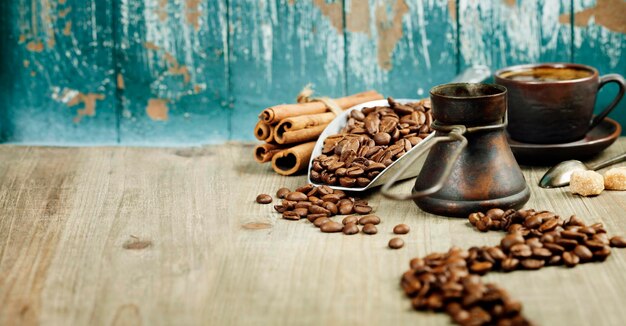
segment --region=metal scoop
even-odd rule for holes
[[[620,162],[626,161],[626,153],[608,160],[591,166],[586,165],[580,161],[576,160],[571,160],[562,162],[551,168],[546,172],[539,182],[539,186],[543,188],[555,188],[569,185],[571,176],[573,172],[590,170],[595,171]]]

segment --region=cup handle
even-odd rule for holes
[[[598,89],[599,90],[605,85],[611,82],[618,84],[619,89],[618,93],[611,103],[598,115],[592,118],[590,123],[589,130],[590,130],[597,126],[617,105],[624,95],[626,91],[626,81],[621,75],[617,74],[608,74],[601,77],[600,82]]]

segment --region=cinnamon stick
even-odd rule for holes
[[[256,146],[254,150],[254,157],[257,162],[262,163],[271,161],[273,156],[277,153],[285,149],[285,147],[280,146],[273,144],[264,143]]]
[[[272,159],[272,167],[275,172],[282,175],[292,175],[300,171],[306,170],[308,166],[311,155],[315,145],[315,142],[307,142],[279,152],[274,155]]]
[[[271,124],[276,123],[284,119],[295,116],[323,113],[327,111],[327,108],[325,104],[321,102],[307,102],[309,103],[291,104],[286,104],[270,107],[264,110],[259,117],[261,120]],[[383,99],[383,96],[377,92],[372,90],[336,99],[334,100],[340,108],[344,110],[358,104],[375,100]]]
[[[324,130],[328,124],[324,124],[322,125],[314,126],[310,128],[284,132],[279,135],[275,135],[275,141],[280,144],[289,144],[300,143],[317,139]]]
[[[254,129],[254,133],[255,137],[259,140],[268,142],[272,142],[274,138],[274,127],[273,127],[268,123],[261,120],[255,125]]]

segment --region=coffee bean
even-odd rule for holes
[[[558,221],[556,218],[552,218],[542,223],[539,227],[539,231],[544,232],[548,232],[554,230],[558,225]]]
[[[322,205],[322,207],[328,210],[332,216],[336,215],[338,213],[338,209],[336,205],[332,202],[324,202]]]
[[[539,238],[527,238],[525,242],[531,249],[544,247],[543,246],[543,243],[541,242]]]
[[[326,216],[330,216],[331,214],[331,212],[327,209],[323,207],[316,205],[312,205],[312,206],[308,208],[308,211],[313,214],[325,214]]]
[[[568,239],[572,239],[578,241],[584,241],[587,237],[585,234],[574,231],[566,230],[561,232],[561,237]]]
[[[572,267],[576,266],[579,262],[580,260],[578,256],[571,252],[565,252],[562,254],[562,258],[564,263],[567,267]]]
[[[560,265],[562,262],[562,256],[560,255],[555,255],[551,257],[550,257],[547,262],[548,265]]]
[[[529,229],[531,229],[538,228],[542,223],[542,219],[540,215],[538,214],[536,214],[531,216],[525,220],[523,226]]]
[[[259,194],[256,198],[256,202],[260,204],[268,204],[272,202],[272,198],[270,195],[266,194]]]
[[[340,223],[332,221],[331,221],[324,223],[320,226],[320,230],[323,232],[328,233],[341,232],[343,229],[343,225]]]
[[[497,261],[501,261],[507,258],[507,257],[501,249],[497,247],[489,247],[488,249],[487,247],[487,252],[493,259]]]
[[[288,188],[283,187],[283,188],[278,189],[278,191],[276,193],[276,197],[282,199],[284,199],[287,194],[291,192]]]
[[[308,199],[309,202],[311,202],[311,204],[321,206],[323,202],[324,201],[319,198],[314,196],[309,196]]]
[[[547,259],[551,257],[552,256],[552,252],[549,249],[545,248],[533,248],[532,251],[532,256],[539,259]]]
[[[519,243],[514,245],[510,247],[510,252],[514,257],[519,258],[526,258],[531,256],[532,255],[532,251],[530,247],[525,244]]]
[[[478,221],[484,216],[484,214],[480,212],[475,212],[477,213],[471,213],[468,217],[468,219],[471,225],[475,226]]]
[[[530,270],[535,270],[539,269],[543,267],[545,263],[544,260],[536,259],[523,259],[520,263],[525,269]]]
[[[327,217],[322,217],[314,220],[313,224],[317,227],[321,227],[322,225],[326,223],[331,222],[331,220]]]
[[[512,246],[518,244],[524,243],[524,239],[520,234],[512,233],[514,234],[509,234],[502,238],[501,242],[501,246],[505,251],[509,251]]]
[[[365,234],[372,235],[377,233],[377,229],[375,225],[373,224],[365,224],[362,229],[362,230]]]
[[[404,241],[400,238],[397,237],[393,238],[389,241],[388,246],[393,249],[398,249],[403,247],[404,245]]]
[[[356,204],[356,202],[353,209],[355,213],[363,215],[368,214],[372,211],[372,209],[369,205]]]
[[[284,219],[293,220],[298,220],[300,219],[300,215],[297,213],[293,211],[285,211],[282,216]]]
[[[544,243],[544,248],[545,248],[551,251],[551,253],[558,255],[562,254],[564,251],[565,250],[564,247],[554,243]]]
[[[327,215],[325,214],[308,214],[306,219],[313,223],[316,219],[323,217],[327,217]]]
[[[282,205],[274,205],[274,209],[279,213],[282,213],[286,211],[288,209]]]
[[[491,262],[483,261],[485,262],[475,262],[470,266],[470,270],[474,273],[481,275],[485,274],[486,273],[492,269],[493,265]]]
[[[358,224],[359,218],[359,217],[355,215],[351,215],[346,217],[342,220],[342,222],[345,226],[346,225],[349,223],[351,223]]]
[[[353,211],[353,207],[354,207],[353,203],[349,202],[344,202],[346,203],[341,204],[338,206],[339,212],[340,214],[345,215],[351,214]]]
[[[281,202],[282,207],[283,206],[287,208],[285,209],[292,210],[294,208],[295,208],[296,201],[292,201],[285,199]]]
[[[601,261],[605,260],[610,254],[611,253],[611,249],[607,246],[606,246],[601,249],[600,249],[593,251],[594,259]]]
[[[565,224],[567,226],[585,226],[585,225],[584,221],[575,215],[572,215]]]
[[[292,201],[306,201],[308,198],[309,197],[305,194],[301,192],[296,192],[298,191],[289,193],[285,196],[285,199]]]
[[[307,184],[296,188],[295,192],[307,193],[312,190],[315,186],[311,184]]]
[[[300,208],[296,208],[292,211],[299,215],[300,218],[305,218],[308,214],[309,212],[307,208],[302,207]]]
[[[578,243],[576,240],[570,239],[559,239],[555,241],[555,243],[569,250],[569,249],[573,249]]]
[[[609,241],[611,247],[624,248],[626,247],[626,238],[625,238],[621,236],[613,236]]]
[[[363,225],[368,224],[372,224],[377,225],[380,223],[380,219],[378,216],[374,215],[365,215],[359,219],[359,224]]]
[[[483,232],[487,232],[490,229],[491,225],[491,220],[489,217],[485,216],[476,222],[476,227],[479,231]]]
[[[503,270],[506,272],[512,271],[516,269],[517,268],[519,264],[519,260],[515,258],[506,258],[506,259],[502,261],[501,265]]]
[[[347,177],[340,177],[339,180],[340,185],[344,187],[352,187],[356,184],[356,180],[355,178]]]
[[[610,243],[610,241],[608,235],[605,233],[597,233],[592,236],[592,239],[604,243],[602,244],[609,245]]]
[[[404,224],[397,224],[393,229],[393,233],[398,234],[405,234],[409,233],[410,229],[410,228],[408,225]]]
[[[294,205],[294,208],[304,208],[308,210],[309,207],[312,206],[312,203],[308,201],[300,201]]]
[[[581,261],[587,261],[593,258],[593,253],[585,246],[581,245],[577,245],[574,250],[574,254],[579,257]]]
[[[355,234],[359,232],[359,230],[358,226],[354,223],[348,223],[344,225],[342,232],[347,235],[351,235]]]

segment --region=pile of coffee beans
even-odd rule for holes
[[[323,232],[328,233],[342,232],[347,235],[352,235],[360,232],[360,225],[364,234],[377,234],[376,226],[381,222],[380,217],[370,214],[373,210],[366,200],[349,196],[341,190],[334,190],[328,186],[315,186],[311,184],[307,184],[292,191],[287,188],[281,188],[276,192],[276,197],[283,200],[273,208],[281,214],[283,218],[289,220],[298,220],[306,218]],[[259,194],[256,201],[262,204],[270,203],[273,199],[267,194]],[[335,215],[347,215],[341,223],[331,220]]]
[[[610,246],[622,248],[626,246],[626,239],[622,237],[609,238],[602,224],[598,223],[587,225],[578,217],[574,215],[565,220],[550,211],[492,209],[484,213],[480,212],[470,214],[468,218],[470,223],[480,231],[499,230],[508,232],[496,246],[471,247],[467,250],[452,248],[446,253],[432,253],[423,258],[416,258],[410,261],[410,270],[403,275],[401,285],[405,292],[412,300],[413,307],[417,310],[443,311],[449,314],[454,322],[463,325],[530,325],[529,321],[521,315],[522,304],[511,299],[504,289],[492,284],[482,282],[480,276],[492,271],[536,270],[545,266],[558,265],[573,267],[580,263],[605,260],[611,253]]]
[[[344,187],[365,187],[384,169],[414,146],[418,144],[432,132],[431,128],[432,118],[429,101],[425,100],[414,103],[402,104],[395,102],[392,98],[388,98],[389,106],[372,107],[351,111],[346,127],[339,133],[325,138],[322,154],[313,160],[310,176],[312,181],[329,185],[340,185]]]

